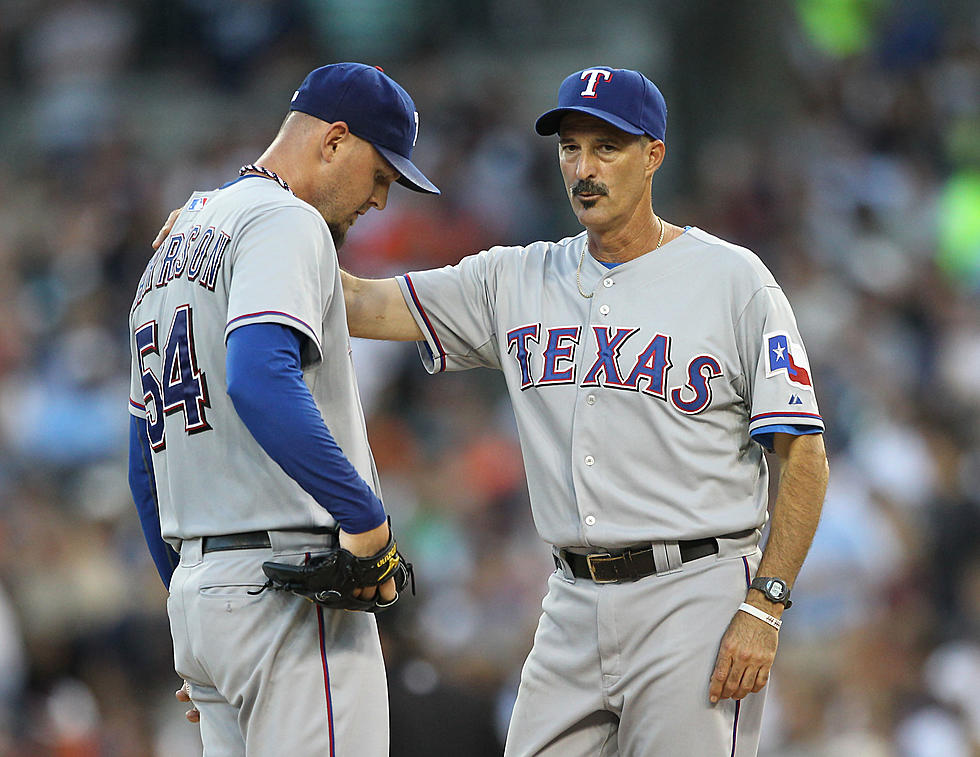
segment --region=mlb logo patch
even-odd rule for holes
[[[782,373],[792,385],[805,389],[812,390],[808,361],[801,345],[790,342],[787,332],[773,332],[764,336],[767,352],[767,378]]]
[[[185,210],[189,212],[201,210],[205,205],[208,200],[208,197],[193,197],[188,203]]]

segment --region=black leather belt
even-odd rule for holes
[[[218,551],[271,548],[271,541],[267,531],[254,531],[241,533],[202,537],[202,554]]]
[[[265,531],[248,532],[209,536],[202,537],[202,554],[218,551],[234,550],[271,548],[271,539],[269,533]],[[328,534],[336,535],[338,530],[334,527],[312,527],[305,529],[298,530],[294,533],[300,533],[321,536]]]
[[[625,549],[621,554],[613,555],[609,553],[577,554],[564,549],[560,550],[561,556],[568,564],[574,576],[578,578],[590,579],[597,583],[616,583],[636,580],[656,573],[656,568],[653,548],[644,544]],[[682,563],[719,553],[717,538],[703,538],[701,539],[677,542]],[[718,538],[731,539],[742,539],[753,533],[755,529],[748,529],[743,531],[724,535]],[[562,568],[558,557],[555,557],[558,568]]]

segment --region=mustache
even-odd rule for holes
[[[574,197],[581,194],[602,195],[608,195],[608,188],[603,183],[588,179],[584,179],[577,182],[569,188]]]

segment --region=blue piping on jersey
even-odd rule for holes
[[[236,323],[242,320],[259,316],[276,315],[294,321],[304,327],[309,331],[309,335],[305,334],[303,336],[315,335],[315,331],[304,321],[288,313],[280,311],[273,311],[258,311],[241,315],[230,320],[226,325],[226,329]],[[319,342],[316,344],[318,351],[320,348]]]
[[[822,418],[819,414],[800,412],[771,412],[754,415],[750,419],[750,424],[760,419],[773,417],[786,418],[812,419],[822,422]]]
[[[316,606],[320,655],[324,681],[326,705],[326,713],[328,724],[329,757],[335,757],[335,736],[333,706],[329,667],[327,656],[327,635],[325,631],[325,624],[322,606]]]
[[[737,745],[737,731],[740,712],[741,700],[735,700],[735,708],[732,735],[732,748],[730,757],[735,757]],[[747,558],[743,555],[742,559],[745,571],[746,583],[747,589],[751,586],[751,576]]]
[[[404,274],[404,278],[408,286],[411,297],[417,309],[422,316],[427,329],[435,345],[439,351],[439,355],[440,365],[439,372],[446,371],[446,353],[430,320],[427,314],[423,308],[415,290],[409,274]],[[430,354],[432,350],[428,350]],[[427,350],[428,345],[426,341]]]
[[[230,181],[225,183],[218,187],[219,190],[224,189],[233,185],[245,179],[252,178],[267,178],[257,174],[246,174]]]

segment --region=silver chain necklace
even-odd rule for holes
[[[282,188],[291,193],[292,191],[286,181],[281,178],[278,174],[262,166],[251,164],[247,164],[240,167],[239,172],[239,176],[243,176],[248,173],[254,172],[273,180],[277,182]]]
[[[587,248],[587,244],[583,249],[576,271],[576,282],[579,293],[583,298],[589,299],[593,297],[595,293],[586,293],[583,289],[581,281],[581,270]],[[661,229],[658,242],[654,250],[659,249],[663,242],[665,234],[665,223],[657,216]]]

